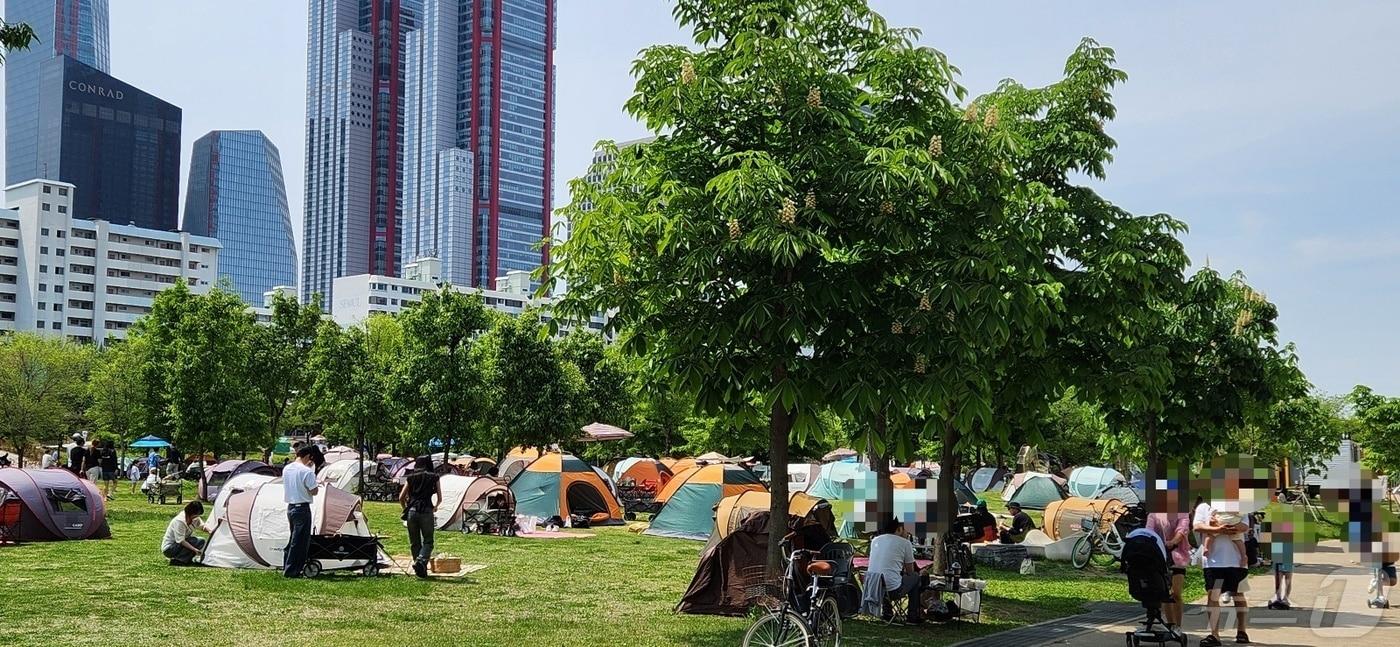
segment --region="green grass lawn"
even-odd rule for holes
[[[256,645],[297,643],[323,645],[408,644],[667,645],[737,645],[747,625],[746,619],[674,614],[672,610],[694,573],[700,543],[635,535],[621,528],[596,529],[594,538],[540,540],[437,534],[437,549],[488,567],[461,581],[423,581],[401,576],[370,578],[340,572],[312,580],[287,581],[274,572],[169,567],[157,548],[168,519],[178,510],[173,504],[161,507],[124,492],[109,512],[113,540],[47,543],[0,547],[0,645]],[[982,567],[978,572],[989,581],[982,625],[890,627],[864,620],[847,622],[846,632],[851,645],[902,644],[939,645],[1074,613],[1096,600],[1130,601],[1124,580],[1112,574],[1075,571],[1067,566],[1040,562],[1034,577]],[[409,551],[395,504],[366,504],[371,527],[383,535],[391,555]],[[1200,590],[1198,573],[1190,586]]]

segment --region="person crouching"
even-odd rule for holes
[[[201,556],[207,541],[194,535],[196,529],[208,534],[213,533],[200,518],[204,510],[200,501],[191,501],[169,522],[162,541],[161,554],[169,559],[170,566],[185,566],[192,565],[196,556]]]

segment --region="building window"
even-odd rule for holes
[[[49,266],[43,264],[39,265],[39,272],[43,273],[47,273],[48,271],[48,267]]]
[[[63,214],[67,213],[67,206],[65,205],[58,205],[57,209],[58,213]]]
[[[65,249],[61,248],[56,248],[55,250],[55,254],[60,257],[62,257],[66,255],[66,253]]]
[[[48,254],[49,250],[47,246],[41,246],[40,249],[40,253],[43,254]]]
[[[42,192],[46,194],[48,194],[52,193],[52,187],[47,185],[42,186]]]
[[[56,232],[56,236],[59,238],[64,238],[66,232],[62,230],[60,230]]]
[[[64,286],[60,285],[56,285],[54,288],[54,292],[60,294],[64,292]]]
[[[47,285],[42,283],[38,285],[38,288],[40,292],[46,292],[47,290]]]
[[[63,187],[59,187],[58,195],[63,196],[67,196],[68,194],[68,189]]]
[[[60,267],[55,267],[54,271],[56,275],[63,275],[65,274],[65,270],[63,267],[59,266]]]
[[[60,330],[61,328],[61,322],[57,321],[53,322],[52,321],[51,328],[53,330]]]
[[[47,212],[47,211],[51,211],[51,207],[50,203],[41,203],[41,210]]]
[[[44,236],[48,236],[49,234],[49,229],[47,228],[41,228],[41,235]]]

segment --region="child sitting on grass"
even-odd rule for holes
[[[1238,512],[1218,511],[1212,517],[1212,524],[1223,526],[1234,526],[1242,523],[1242,517]],[[1236,533],[1228,536],[1228,540],[1235,543],[1240,559],[1240,567],[1248,568],[1247,553],[1243,533]],[[1204,539],[1202,550],[1202,555],[1207,557],[1211,554],[1215,542],[1220,540],[1222,536],[1207,534]]]

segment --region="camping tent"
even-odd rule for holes
[[[164,439],[151,435],[147,435],[135,441],[129,445],[130,448],[145,449],[159,449],[168,448],[173,445]]]
[[[515,447],[508,452],[505,458],[498,466],[498,474],[505,479],[513,479],[532,462],[540,457],[538,450]]]
[[[651,483],[658,491],[672,478],[672,472],[660,462],[654,459],[633,457],[622,460],[613,467],[612,474],[613,481],[619,484],[633,484],[641,486]]]
[[[695,458],[696,463],[704,464],[727,462],[731,461],[731,458],[720,453],[716,452],[707,452]]]
[[[463,511],[474,508],[485,508],[490,498],[497,495],[504,497],[503,502],[508,502],[512,496],[508,487],[493,479],[486,477],[473,477],[454,475],[443,475],[439,481],[443,496],[442,502],[435,511],[435,522],[438,530],[461,530],[463,523]]]
[[[400,470],[403,466],[412,464],[412,459],[399,457],[378,458],[376,461],[378,465],[378,472],[382,475],[387,475],[391,479],[397,479],[400,475]]]
[[[1072,497],[1059,501],[1052,501],[1045,509],[1042,530],[1052,541],[1083,532],[1080,521],[1096,516],[1100,517],[1103,529],[1127,512],[1127,507],[1121,502],[1114,499],[1094,500],[1077,497]]]
[[[683,613],[740,616],[747,614],[754,598],[749,590],[754,583],[749,575],[765,565],[770,514],[765,510],[752,513],[742,519],[739,526],[722,539],[706,547],[702,553],[695,575],[675,610]],[[833,538],[819,523],[804,526],[802,549],[818,550]],[[801,520],[789,518],[789,527],[802,525]]]
[[[673,475],[678,475],[690,469],[699,465],[695,458],[687,457],[674,460],[671,464],[667,465]]]
[[[836,518],[839,534],[843,537],[856,537],[862,530],[856,527],[854,513],[858,501],[873,501],[877,494],[875,472],[862,463],[841,461],[823,464],[818,474],[805,493],[830,501]],[[925,481],[923,489],[914,489],[919,484],[905,472],[892,472],[890,477],[894,487],[895,516],[912,520],[921,517],[928,506],[928,502],[936,498],[936,483],[932,480]],[[960,504],[972,503],[976,497],[961,481],[954,481],[955,496]]]
[[[1013,502],[1019,503],[1024,509],[1043,510],[1052,502],[1065,499],[1068,495],[1065,490],[1065,480],[1061,477],[1039,472],[1024,472],[1014,476],[1003,491],[1003,500],[1008,503]]]
[[[659,514],[653,519],[644,534],[700,540],[708,539],[713,529],[715,507],[724,497],[737,495],[747,491],[766,492],[766,488],[752,471],[733,464],[715,464],[697,467],[676,475],[656,497],[656,502],[664,504]]]
[[[230,478],[243,473],[257,473],[275,477],[279,475],[279,470],[260,461],[232,459],[224,461],[205,469],[205,477],[199,488],[199,498],[205,501],[212,501],[217,497],[219,490]]]
[[[1130,507],[1144,505],[1145,501],[1142,493],[1124,483],[1120,482],[1102,487],[1089,498],[1097,500],[1117,500]]]
[[[80,479],[68,470],[58,469],[34,469],[0,468],[0,519],[16,522],[16,527],[9,531],[8,538],[15,541],[51,541],[77,539],[105,539],[111,536],[105,516],[105,502],[100,492],[92,482]]]
[[[1111,468],[1086,466],[1075,468],[1070,474],[1067,485],[1069,492],[1072,496],[1089,498],[1094,496],[1096,492],[1105,487],[1121,481],[1126,483],[1125,477],[1119,472]]]
[[[820,472],[822,465],[818,463],[795,463],[788,464],[789,486],[789,492],[805,492],[812,484]]]
[[[753,513],[769,511],[771,503],[771,493],[763,491],[752,490],[723,498],[715,507],[714,526],[707,548],[722,540],[738,528],[743,520]],[[836,537],[835,522],[828,502],[801,492],[792,492],[789,496],[789,514],[793,522],[800,522],[804,525],[811,524],[818,524],[826,530],[829,537]]]
[[[582,460],[568,454],[546,453],[521,470],[510,482],[510,489],[517,501],[516,512],[521,515],[528,515],[544,519],[559,516],[567,520],[571,515],[578,514],[592,517],[595,523],[621,522],[622,510],[608,483],[600,473]]]
[[[365,480],[369,480],[377,473],[378,465],[375,461],[362,461],[358,458],[340,460],[333,463],[329,463],[318,473],[317,481],[353,493],[358,493],[361,469],[363,468]]]
[[[229,478],[219,490],[209,509],[209,526],[213,527],[214,519],[222,515],[228,504],[228,500],[234,495],[247,490],[252,489],[262,484],[276,479],[277,477],[255,472],[246,472]]]
[[[324,451],[323,454],[324,462],[322,466],[346,459],[359,458],[359,453],[349,447],[341,445],[333,447]]]
[[[999,488],[1010,473],[1004,468],[996,467],[983,467],[976,470],[967,477],[966,484],[975,493],[980,493]]]
[[[290,532],[286,517],[287,506],[283,499],[283,485],[280,478],[252,485],[247,489],[231,494],[222,508],[216,508],[209,521],[214,528],[204,552],[203,563],[208,566],[231,568],[281,569],[284,548],[288,542]],[[372,535],[363,514],[360,497],[335,487],[321,487],[310,505],[312,515],[311,534],[321,536],[342,535],[367,536]],[[365,565],[363,560],[321,560],[323,569],[351,568]],[[387,562],[387,556],[380,555],[380,562]]]

